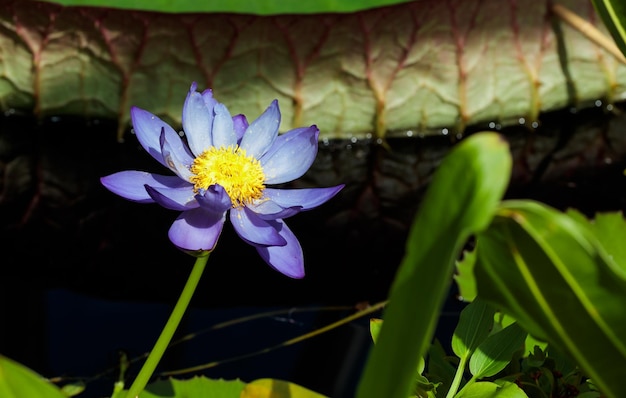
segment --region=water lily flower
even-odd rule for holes
[[[272,185],[289,182],[302,176],[312,164],[317,154],[319,129],[314,125],[291,130],[283,134],[278,134],[281,114],[276,100],[250,125],[244,115],[231,116],[226,106],[214,100],[211,89],[200,93],[196,91],[197,85],[193,83],[183,106],[182,123],[185,139],[166,123],[148,111],[135,107],[131,108],[132,125],[139,142],[148,153],[176,175],[163,175],[131,170],[120,172],[101,178],[102,184],[112,192],[129,200],[141,203],[157,203],[166,208],[182,212],[171,226],[168,234],[171,241],[180,249],[199,255],[213,250],[221,233],[227,214],[235,230],[242,240],[255,247],[259,254],[271,267],[292,278],[302,278],[304,274],[302,249],[296,237],[283,220],[301,211],[312,209],[326,202],[342,189],[343,185],[325,188],[287,189],[271,188]]]

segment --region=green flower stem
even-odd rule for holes
[[[445,398],[451,398],[455,397],[460,386],[467,362],[468,358],[469,358],[469,354],[461,358],[454,377],[449,390]]]
[[[126,398],[136,398],[139,394],[144,389],[154,372],[173,336],[186,310],[200,279],[207,262],[210,253],[203,256],[197,257],[194,266],[177,302],[169,318],[158,339],[135,380],[126,394]]]

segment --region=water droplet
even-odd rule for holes
[[[134,135],[136,134],[134,129],[132,128],[131,127],[130,133]]]
[[[5,110],[4,113],[5,116],[10,116],[15,114],[16,112],[16,110],[12,108]]]
[[[537,121],[533,121],[531,124],[532,128],[536,128],[535,129],[539,127],[539,123]]]
[[[367,133],[366,135],[366,139],[368,139],[368,140],[372,138],[372,134],[371,133]]]
[[[578,111],[579,110],[575,107],[571,107],[570,106],[569,111],[572,114],[576,114]]]
[[[409,130],[406,132],[406,136],[408,137],[412,137],[413,135],[413,131]]]
[[[356,143],[357,143],[357,138],[353,136],[353,137],[350,138],[350,140],[353,144]]]
[[[494,122],[489,122],[488,127],[492,129],[494,129],[496,127],[496,123]]]
[[[606,109],[608,111],[612,111],[614,107],[613,108],[613,104],[607,104]]]
[[[50,119],[51,122],[56,123],[61,121],[61,118],[58,116],[52,116]]]
[[[383,139],[381,138],[377,138],[376,140],[376,144],[378,145],[382,145],[383,143]]]
[[[598,101],[597,99],[594,103],[594,105],[597,107],[601,107],[602,105],[602,101],[598,99]]]
[[[352,149],[352,145],[351,144],[347,144],[346,146],[346,150],[351,150]]]
[[[324,146],[329,146],[330,144],[330,143],[329,139],[325,137],[326,138],[323,138],[322,142]]]
[[[520,125],[524,125],[526,122],[525,118],[524,117],[520,117],[518,120],[518,122]]]
[[[178,132],[178,134],[180,137],[184,137],[185,135],[184,130],[183,132],[182,130]]]
[[[460,133],[457,133],[455,137],[457,140],[461,140],[463,138],[463,134],[459,132]]]
[[[449,131],[447,128],[443,128],[441,131],[441,134],[445,136],[448,135]]]

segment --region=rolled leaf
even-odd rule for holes
[[[511,156],[507,144],[499,135],[492,133],[479,133],[460,142],[441,163],[424,197],[408,237],[405,257],[399,268],[391,288],[390,302],[384,313],[384,323],[365,369],[357,394],[358,398],[406,398],[410,394],[419,360],[426,352],[430,344],[443,302],[451,283],[455,259],[469,236],[485,228],[489,223],[508,183],[511,167]]]

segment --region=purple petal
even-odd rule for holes
[[[297,128],[279,136],[276,140],[271,148],[260,160],[262,166],[266,177],[265,183],[270,184],[277,184],[291,181],[300,177],[308,170],[317,155],[319,131],[316,126],[311,126],[307,128]]]
[[[189,210],[181,213],[171,226],[168,235],[173,244],[181,249],[191,251],[213,251],[223,227],[225,219],[225,213],[213,213],[201,207],[195,209]]]
[[[260,255],[270,266],[288,277],[299,279],[304,277],[304,262],[302,249],[297,239],[293,233],[282,220],[271,221],[275,225],[281,235],[288,243],[283,246],[255,246]]]
[[[240,114],[238,115],[233,116],[233,125],[234,131],[236,135],[237,141],[239,144],[245,132],[249,125],[246,118],[244,114]]]
[[[247,155],[259,159],[271,146],[278,134],[278,130],[280,123],[281,116],[277,100],[274,100],[268,108],[255,120],[248,126],[241,141],[241,148],[245,150]]]
[[[220,185],[215,184],[208,187],[209,188],[201,194],[197,194],[195,197],[199,204],[208,210],[215,212],[224,212],[232,207],[232,203],[229,197],[224,188]]]
[[[255,203],[249,204],[247,206],[251,211],[258,215],[261,219],[266,220],[272,220],[286,218],[295,215],[303,209],[299,206],[294,206],[286,208],[279,205],[277,203],[265,198],[255,201]]]
[[[255,246],[260,245],[282,245],[286,244],[285,239],[281,237],[275,227],[259,217],[245,207],[232,209],[230,213],[230,219],[237,234],[245,241]]]
[[[221,147],[227,147],[230,145],[235,145],[237,142],[237,137],[234,130],[233,120],[226,106],[220,103],[217,103],[214,108],[215,114],[212,130],[212,145],[218,148]]]
[[[344,186],[343,184],[337,186],[325,188],[282,189],[266,188],[264,191],[264,197],[270,202],[272,202],[283,208],[288,208],[296,206],[301,207],[302,210],[309,210],[323,204],[337,194]]]
[[[190,179],[193,175],[189,169],[194,162],[194,158],[185,144],[178,136],[168,138],[163,129],[160,138],[161,152],[166,165],[183,180],[190,181]]]
[[[182,116],[182,125],[191,151],[197,156],[209,148],[211,144],[211,130],[213,122],[213,107],[215,100],[211,101],[212,98],[210,90],[201,94],[196,91],[197,85],[194,81],[191,86],[183,107]]]
[[[162,129],[165,133],[167,139],[173,142],[176,138],[181,139],[173,128],[151,113],[142,109],[132,106],[130,112],[134,131],[142,147],[153,157],[163,165],[167,166],[161,154],[160,136]]]
[[[181,188],[175,188],[153,187],[145,183],[145,189],[152,199],[160,205],[168,209],[182,211],[188,210],[199,207],[199,203],[195,200],[194,195],[193,188],[191,185]]]
[[[155,188],[179,188],[188,186],[191,187],[191,184],[182,180],[177,176],[166,176],[139,171],[124,171],[112,174],[101,178],[101,183],[110,191],[129,200],[135,201],[141,203],[154,203],[154,201],[147,192],[144,186],[147,184]]]

